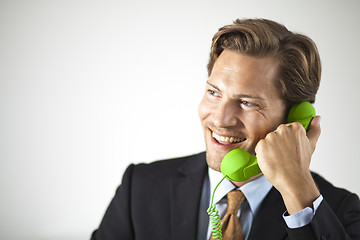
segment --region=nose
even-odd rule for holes
[[[224,103],[219,104],[217,108],[214,113],[214,121],[213,121],[216,127],[220,128],[229,127],[233,127],[237,125],[238,121],[236,114],[236,107],[231,104],[232,103],[226,102],[222,102]]]

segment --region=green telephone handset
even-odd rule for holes
[[[226,178],[232,181],[240,182],[248,180],[251,177],[261,173],[261,171],[258,165],[256,156],[251,154],[246,151],[242,149],[234,149],[225,155],[221,163],[220,169],[224,176],[220,182],[218,183],[213,192],[209,209],[207,211],[209,215],[212,227],[213,237],[215,239],[222,239],[221,227],[220,222],[220,218],[218,212],[213,204],[213,199],[215,191],[222,181]],[[304,127],[306,131],[307,131],[311,121],[316,115],[315,109],[312,104],[307,101],[303,101],[305,102],[295,103],[291,108],[288,115],[288,122],[300,122]]]

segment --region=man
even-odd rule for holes
[[[321,69],[320,59],[315,45],[308,37],[290,32],[283,26],[273,21],[261,19],[244,19],[223,27],[214,36],[211,48],[205,94],[199,106],[199,114],[203,129],[206,145],[206,153],[175,159],[155,162],[150,164],[131,165],[125,172],[122,183],[104,216],[98,230],[93,233],[92,239],[210,239],[211,229],[206,211],[209,205],[210,194],[221,178],[220,165],[223,158],[230,150],[241,148],[252,154],[256,154],[261,173],[243,182],[232,182],[226,179],[220,184],[214,196],[214,201],[222,219],[226,213],[230,191],[241,192],[245,201],[235,213],[240,225],[240,239],[360,239],[360,202],[357,196],[345,190],[336,188],[319,176],[309,171],[309,166],[320,132],[320,117],[316,116],[310,124],[308,132],[298,123],[287,123],[286,119],[290,107],[295,103],[305,101],[313,103],[320,83]],[[229,233],[233,240],[236,233]]]

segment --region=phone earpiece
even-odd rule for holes
[[[315,109],[311,103],[307,101],[303,101],[305,102],[296,103],[292,106],[289,112],[288,117],[288,121],[289,123],[294,122],[299,122],[302,124],[306,131],[307,131],[311,121],[316,115]]]

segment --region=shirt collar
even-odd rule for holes
[[[244,194],[249,204],[251,210],[254,215],[256,214],[261,203],[272,187],[272,184],[268,181],[264,175],[263,175],[258,178],[244,185],[239,188]],[[213,204],[217,203],[230,191],[237,187],[229,181],[226,177],[219,185],[214,195]],[[214,170],[208,167],[209,171],[210,189],[212,194],[216,186],[220,181],[224,177],[222,173]]]

